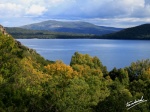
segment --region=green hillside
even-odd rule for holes
[[[19,42],[13,39],[13,37],[7,33],[2,32],[0,31],[0,112],[129,112],[127,111],[136,112],[149,112],[150,108],[150,70],[150,60],[145,60],[139,61],[132,63],[129,67],[118,69],[114,68],[112,71],[108,72],[106,68],[97,57],[92,57],[87,54],[82,54],[75,52],[71,60],[70,65],[66,65],[60,61],[53,62],[46,60],[38,54],[33,50],[24,46]],[[137,105],[128,110],[126,110],[138,102],[136,101],[142,101]],[[131,105],[131,100],[133,102]],[[129,103],[127,106],[127,101]]]
[[[91,35],[87,34],[81,34],[67,33],[59,32],[55,32],[40,30],[32,30],[26,29],[15,27],[6,27],[7,32],[13,36],[14,38],[19,39],[31,39],[35,38],[42,39],[75,39],[82,38],[80,39],[88,38],[86,39],[91,38],[96,38],[97,36],[90,34]]]
[[[140,40],[150,40],[150,24],[145,24],[138,26],[125,29],[118,32],[106,35],[101,36],[100,38],[113,39],[131,39],[135,40],[133,39]]]

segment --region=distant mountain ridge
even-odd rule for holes
[[[106,27],[102,26],[98,26],[91,23],[78,21],[72,21],[74,22],[67,21],[63,22],[65,21],[61,21],[49,20],[50,21],[39,22],[41,23],[36,23],[28,25],[22,26],[20,27],[22,28],[34,30],[44,30],[58,32],[76,33],[87,34],[102,35],[111,33],[116,32],[122,30],[121,28]]]
[[[134,26],[136,27],[127,28],[117,32],[108,34],[100,35],[88,34],[72,33],[60,32],[56,32],[44,30],[34,30],[21,28],[15,27],[6,27],[7,32],[16,38],[20,38],[21,39],[26,38],[30,39],[29,38],[48,39],[115,39],[132,40],[150,40],[150,24],[142,24],[144,25]]]
[[[105,35],[98,37],[98,38],[113,39],[129,39],[127,40],[131,39],[135,40],[133,39],[140,40],[150,40],[150,24],[144,24],[142,25],[141,25],[129,28],[124,29],[118,32]]]

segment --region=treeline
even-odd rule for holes
[[[72,33],[54,32],[43,30],[32,30],[20,28],[15,27],[11,28],[9,28],[7,27],[6,29],[8,33],[12,35],[15,39],[32,39],[36,38],[41,39],[80,39],[78,38],[85,39],[90,39],[95,38],[98,36],[91,34],[80,34]]]
[[[12,28],[6,28],[7,32],[11,34],[11,35],[17,39],[31,39],[35,38],[42,39],[115,39],[132,40],[150,40],[150,24],[146,24],[142,25],[125,29],[122,30],[117,32],[104,35],[100,35],[86,34],[67,33],[59,32],[54,32],[43,30],[31,30],[19,28],[16,27]]]
[[[0,111],[3,112],[129,112],[149,112],[150,110],[150,60],[145,60],[139,61],[132,63],[129,67],[118,69],[114,68],[112,71],[108,72],[106,67],[101,62],[97,57],[92,57],[87,54],[82,54],[75,52],[71,60],[70,65],[66,65],[60,61],[53,62],[46,60],[39,55],[35,51],[24,46],[19,42],[10,37],[0,34],[0,99]],[[128,110],[126,106],[127,102],[134,101],[143,97],[147,101],[140,104]]]

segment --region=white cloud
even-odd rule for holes
[[[49,3],[56,4],[66,2],[65,0],[48,0]]]
[[[100,6],[98,10],[95,10],[95,8],[93,8],[93,13],[94,11],[98,13],[97,17],[102,17],[106,18],[104,17],[111,17],[109,18],[113,17],[117,18],[115,17],[124,17],[132,15],[133,12],[138,9],[142,7],[144,3],[144,0],[110,0],[106,2],[105,2]]]
[[[144,1],[145,0],[83,0],[85,1],[79,0],[2,0],[4,1],[0,1],[0,3],[6,6],[5,8],[6,14],[7,16],[7,12],[9,12],[11,7],[15,8],[14,9],[10,11],[15,14],[16,13],[23,15],[29,14],[34,16],[35,15],[44,15],[48,14],[48,16],[60,16],[58,15],[63,16],[61,15],[68,16],[74,16],[78,17],[82,16],[87,17],[114,17],[127,16],[131,16],[132,14],[136,15],[134,14],[141,9],[146,12],[149,10],[149,7],[146,7],[149,2],[148,0]],[[11,5],[13,6],[8,6],[8,4]],[[45,14],[46,10],[48,12]],[[20,13],[17,12],[20,10]]]
[[[22,14],[22,7],[23,6],[12,3],[8,3],[4,4],[0,4],[0,17],[6,17],[4,16],[9,17],[13,17],[16,16],[14,17],[19,16]]]
[[[38,15],[36,16],[41,15],[46,11],[48,10],[44,7],[39,5],[31,5],[33,6],[29,7],[30,8],[26,10],[26,14],[33,15]]]
[[[36,16],[37,17],[44,19],[60,18],[67,19],[76,19],[81,18],[82,20],[86,19],[90,20],[95,20],[95,24],[96,23],[99,23],[109,25],[114,25],[114,24],[110,22],[114,22],[118,27],[120,23],[121,24],[124,25],[129,23],[126,21],[130,21],[129,25],[130,24],[135,24],[139,22],[140,23],[144,22],[149,22],[149,19],[144,19],[146,18],[150,18],[150,0],[1,0],[0,3],[0,17],[3,18],[8,18],[7,22],[8,24],[10,18],[14,20],[19,21],[20,18],[24,18],[23,21],[27,20],[29,22],[30,20],[34,21]],[[6,23],[5,21],[1,19],[0,24],[2,22]],[[24,17],[29,17],[30,19],[25,18]],[[14,18],[18,16],[18,19]],[[96,20],[93,18],[98,18]],[[103,21],[103,23],[101,22],[99,21]]]
[[[97,18],[93,19],[84,19],[84,21],[90,22],[100,26],[107,26],[122,28],[131,27],[139,25],[146,23],[150,23],[150,18]]]

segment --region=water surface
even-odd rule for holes
[[[150,41],[140,40],[114,40],[96,39],[18,39],[21,43],[29,47],[34,49],[40,54],[47,59],[55,61],[56,60],[62,60],[64,63],[69,64],[70,64],[71,57],[76,51],[80,53],[86,54],[90,54],[92,56],[96,56],[100,59],[103,64],[103,65],[107,66],[108,70],[112,70],[114,67],[119,68],[123,68],[130,65],[132,61],[133,62],[134,62],[138,60],[146,59],[150,59]]]

